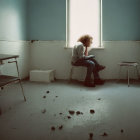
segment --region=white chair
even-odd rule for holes
[[[78,69],[76,68],[82,69],[86,67],[82,66],[75,66],[71,64],[70,72],[69,77],[69,81],[73,80],[72,79],[74,69]],[[73,48],[72,50],[72,55],[73,53]]]
[[[72,79],[72,77],[74,69],[81,68],[83,68],[83,66],[77,66],[71,65],[71,67],[69,77],[69,81],[73,80]]]
[[[129,68],[131,67],[135,67],[136,69],[137,75],[139,80],[139,78],[138,65],[140,65],[136,62],[129,62],[125,61],[117,64],[120,66],[119,75],[119,80],[120,78],[121,68],[123,67],[127,67],[127,74],[128,88],[130,86],[129,73]]]

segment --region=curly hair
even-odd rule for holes
[[[82,42],[84,45],[92,39],[93,39],[93,37],[87,34],[86,35],[82,35],[77,41]]]

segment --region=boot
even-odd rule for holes
[[[105,80],[99,79],[95,79],[94,81],[95,85],[103,85],[105,82]]]
[[[100,64],[97,68],[97,71],[100,71],[106,68],[105,66],[101,65]]]

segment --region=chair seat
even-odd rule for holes
[[[121,66],[138,66],[138,63],[136,62],[129,62],[125,61],[118,64]]]
[[[128,61],[123,61],[123,62],[118,63],[119,66],[120,66],[120,71],[121,71],[121,66],[126,66],[127,67],[127,80],[128,80],[128,87],[129,87],[129,67],[132,66],[136,68],[137,74],[139,80],[139,72],[138,72],[138,69],[137,67],[139,64],[137,62],[128,62]],[[120,79],[120,74],[119,74],[119,79]],[[120,72],[119,73],[120,73]]]
[[[83,66],[79,66],[71,65],[69,77],[69,81],[73,80],[72,79],[72,77],[74,69],[80,69],[87,68]]]

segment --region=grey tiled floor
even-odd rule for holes
[[[4,90],[0,91],[0,106],[2,111],[2,115],[0,115],[0,140],[66,140],[89,140],[89,133],[93,133],[93,140],[100,140],[104,139],[109,140],[139,140],[140,136],[139,132],[140,128],[140,83],[131,83],[131,85],[128,89],[127,83],[107,82],[101,86],[97,86],[94,88],[89,88],[85,87],[80,83],[75,82],[69,83],[66,81],[58,81],[49,84],[24,81],[23,84],[27,101],[28,102],[24,102],[22,95],[21,90],[18,84],[14,84],[7,86]],[[78,111],[82,112],[84,114],[76,115],[76,112],[73,116],[69,114],[69,110]],[[89,110],[93,109],[96,113],[91,114]],[[54,125],[55,129],[53,132],[50,128]],[[104,132],[108,134],[108,136],[101,136]],[[63,124],[63,128],[60,131],[59,127]],[[69,119],[66,117],[68,116],[72,117]],[[125,130],[121,133],[121,129]],[[47,90],[50,93],[46,93]]]

